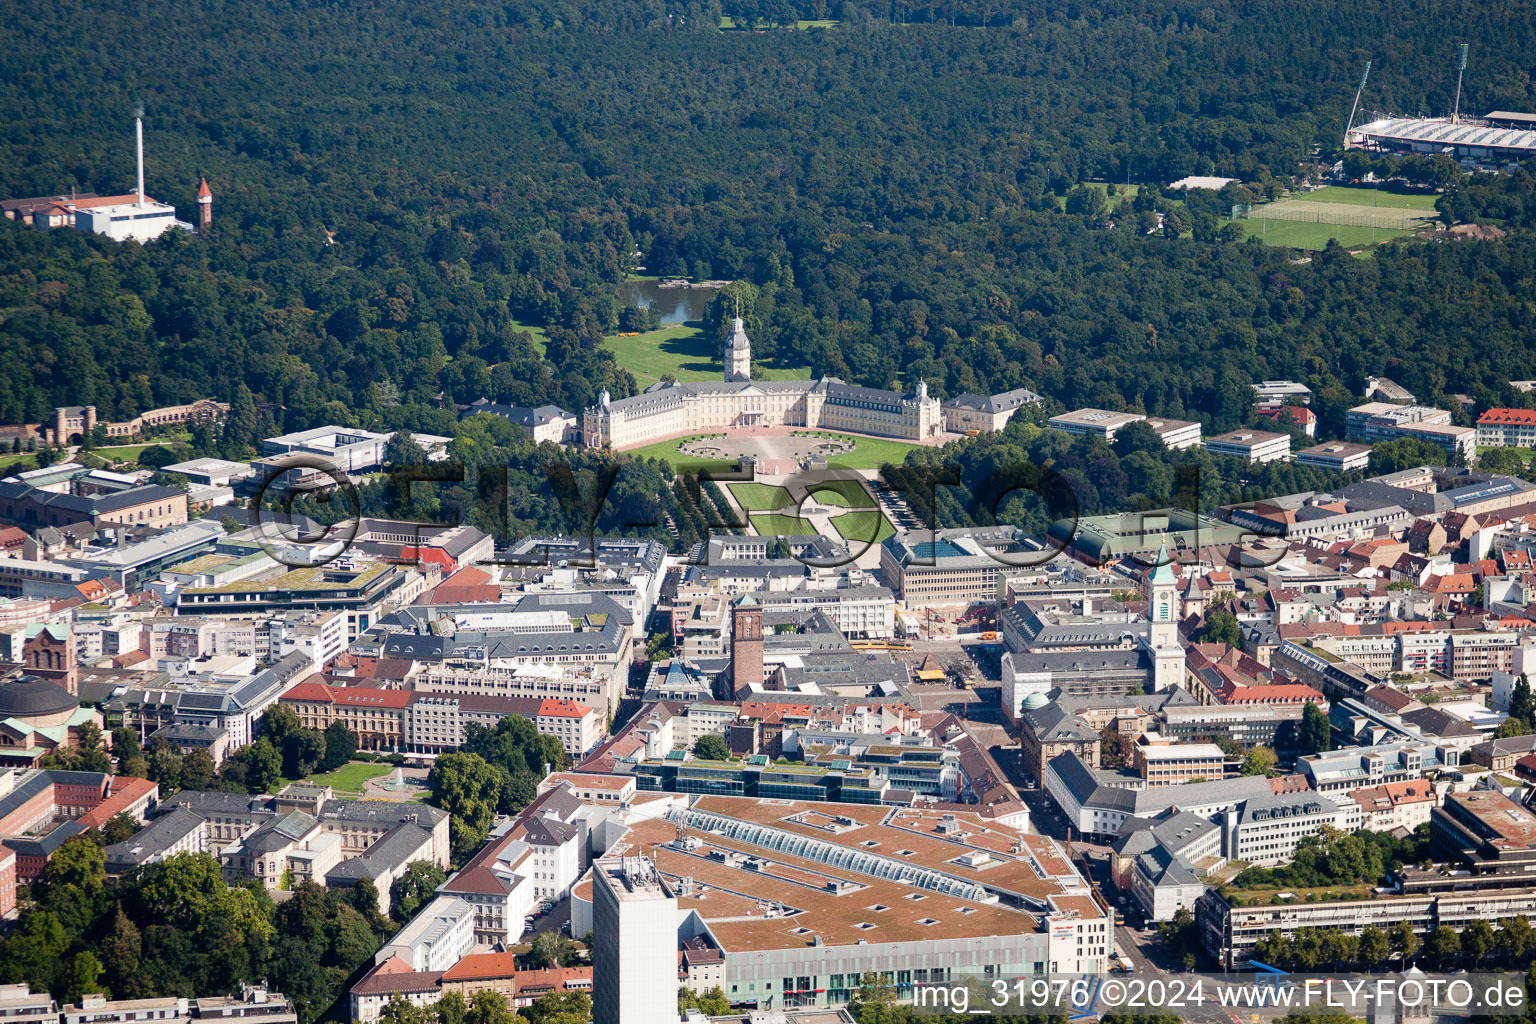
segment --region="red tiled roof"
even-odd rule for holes
[[[1308,776],[1297,773],[1270,778],[1269,782],[1272,793],[1279,795],[1289,793],[1308,791],[1312,788]]]
[[[441,975],[444,982],[453,982],[512,977],[518,973],[516,966],[516,955],[510,952],[489,952],[466,955]]]
[[[78,819],[85,828],[103,827],[113,816],[127,810],[131,805],[147,796],[158,792],[158,785],[148,780],[130,776],[114,776],[112,780],[113,788],[112,793],[103,801]]]
[[[452,586],[445,583],[432,591],[429,600],[424,600],[418,603],[453,604],[495,603],[501,599],[501,589],[496,585]]]
[[[341,706],[371,706],[395,708],[404,708],[410,703],[413,696],[412,691],[363,687],[332,686],[321,681],[322,676],[314,675],[296,684],[280,696],[282,701],[325,703]]]
[[[1427,620],[1395,620],[1374,624],[1373,631],[1378,631],[1383,635],[1394,635],[1399,633],[1432,631],[1438,628],[1436,624]]]
[[[1474,576],[1470,574],[1455,574],[1453,575],[1433,576],[1427,581],[1423,589],[1434,594],[1470,594],[1477,588]]]
[[[1379,811],[1407,803],[1433,802],[1435,798],[1432,786],[1427,780],[1407,780],[1399,782],[1389,783],[1374,787],[1362,787],[1348,794],[1367,811]]]
[[[582,718],[589,714],[596,714],[595,709],[571,700],[560,698],[543,698],[537,713],[541,717],[557,717]]]
[[[401,558],[405,562],[437,564],[447,569],[451,570],[457,567],[457,563],[450,554],[440,548],[421,546],[407,545],[402,547]]]
[[[109,588],[102,580],[88,580],[76,585],[75,589],[80,593],[81,597],[87,600],[92,600],[104,597],[110,592]]]
[[[1295,703],[1299,701],[1326,702],[1325,695],[1305,684],[1275,684],[1248,686],[1239,686],[1229,682],[1220,690],[1219,697],[1223,704],[1237,704]]]
[[[306,701],[329,703],[332,699],[332,687],[319,680],[323,678],[316,674],[296,684],[281,695],[283,700]]]
[[[395,708],[404,708],[410,703],[414,695],[412,691],[389,689],[382,689],[359,687],[333,687],[336,704],[350,706],[375,706]]]
[[[1317,418],[1315,413],[1307,407],[1301,406],[1279,406],[1255,411],[1257,415],[1276,420],[1280,420],[1282,414],[1289,414],[1289,419],[1297,425],[1303,427],[1316,422]]]
[[[815,713],[816,707],[810,704],[787,703],[748,701],[741,704],[739,715],[744,718],[758,718],[767,721],[778,721],[784,718],[793,718],[799,716],[808,716]]]
[[[593,982],[593,966],[561,967],[517,972],[514,976],[514,997],[533,997],[553,992],[562,992],[568,989],[579,990],[590,990]]]
[[[1494,408],[1488,410],[1478,418],[1477,425],[1492,424],[1536,424],[1536,410],[1504,408]]]

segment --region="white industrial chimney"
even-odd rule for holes
[[[143,208],[145,203],[144,152],[142,122],[142,112],[136,116],[137,168],[137,206]]]

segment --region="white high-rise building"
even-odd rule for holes
[[[593,865],[593,1004],[594,1024],[650,1024],[677,1019],[677,900],[648,857],[637,856],[600,861]]]

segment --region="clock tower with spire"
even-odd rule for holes
[[[1185,654],[1176,619],[1178,581],[1172,569],[1170,557],[1165,543],[1160,546],[1153,569],[1144,576],[1144,592],[1148,602],[1149,628],[1145,645],[1154,662],[1152,685],[1155,692],[1160,692],[1182,683],[1184,676]]]
[[[745,331],[743,318],[738,316],[733,319],[732,332],[727,344],[724,361],[726,382],[745,382],[751,380],[751,356],[750,341]]]

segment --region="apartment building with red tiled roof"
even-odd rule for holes
[[[470,724],[492,729],[509,714],[528,718],[541,734],[554,736],[573,757],[585,754],[601,740],[606,724],[602,716],[588,706],[567,699],[430,692],[360,686],[338,686],[326,682],[316,674],[287,690],[279,700],[294,709],[305,727],[320,730],[339,720],[356,734],[361,748],[369,750],[407,750],[426,754],[456,749],[465,743]]]

